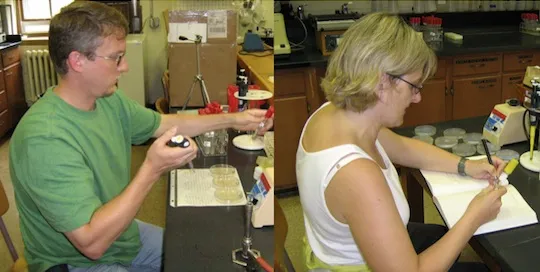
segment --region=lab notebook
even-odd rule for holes
[[[447,226],[451,228],[455,225],[465,212],[469,204],[480,191],[489,185],[488,180],[480,180],[468,177],[464,177],[454,174],[422,170],[421,171],[433,195],[433,200]],[[537,215],[513,185],[506,186],[507,192],[502,198],[502,205],[499,213],[496,218],[480,226],[474,234],[475,235],[483,234],[538,223]]]

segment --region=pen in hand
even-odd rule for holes
[[[489,149],[487,145],[487,143],[485,139],[480,140],[482,141],[483,147],[484,149],[489,163],[494,166]],[[495,176],[496,180],[495,187],[497,188],[499,185],[500,181],[498,176]]]

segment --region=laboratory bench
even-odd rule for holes
[[[444,29],[464,35],[464,41],[460,44],[444,41],[435,52],[438,58],[438,65],[436,73],[431,79],[424,83],[421,102],[410,106],[407,110],[404,119],[403,127],[483,116],[489,114],[493,107],[509,98],[522,96],[522,90],[519,86],[523,79],[527,66],[540,65],[540,37],[521,33],[514,26],[476,29]],[[276,167],[281,170],[276,173],[276,188],[278,193],[296,189],[295,160],[297,147],[303,125],[307,119],[326,99],[320,87],[321,79],[325,75],[328,58],[322,55],[316,47],[313,37],[307,38],[303,50],[293,52],[289,57],[277,56],[274,61],[276,84],[274,105],[278,114],[275,119],[276,134],[275,139],[279,144],[275,148],[276,156],[281,159],[276,162]]]
[[[538,257],[538,251],[540,247],[540,223],[521,227],[474,236],[468,241],[471,246],[491,271],[538,271],[539,264]],[[431,197],[431,193],[424,178],[418,169],[401,167],[400,172],[402,184],[410,206],[410,222],[424,222],[424,202],[423,191],[425,190]],[[538,215],[540,211],[540,180],[537,172],[532,172],[519,165],[508,178],[509,182],[518,190],[525,200]],[[469,118],[442,122],[431,124],[436,127],[437,131],[434,137],[442,136],[445,129],[452,128],[463,128],[467,133],[474,132],[481,133],[488,116]],[[527,141],[503,146],[502,149],[511,149],[521,154],[527,151],[529,147]],[[414,126],[392,129],[397,133],[403,136],[410,137],[414,136]]]
[[[245,228],[245,206],[239,206],[173,207],[167,204],[166,215],[166,223],[164,231],[164,271],[247,271],[244,267],[232,262],[232,251],[241,247]],[[255,183],[253,178],[257,157],[264,156],[264,151],[249,151],[238,149],[232,145],[232,138],[238,134],[229,129],[229,138],[227,156],[211,156],[205,157],[200,149],[197,157],[193,162],[194,168],[208,168],[213,165],[226,163],[233,166],[237,169],[244,191],[250,192]],[[253,228],[251,222],[252,248],[260,251],[262,256],[269,264],[273,264],[274,258],[274,226],[265,226],[261,228]]]

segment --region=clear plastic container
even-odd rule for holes
[[[236,187],[238,186],[240,182],[238,178],[234,175],[225,175],[223,176],[219,175],[215,176],[217,177],[213,177],[213,183],[215,188],[232,187]]]
[[[490,154],[493,155],[500,150],[500,147],[492,144],[488,142],[487,143],[487,144]],[[477,146],[477,152],[482,155],[485,155],[486,153],[484,149],[484,147],[482,143],[479,143]]]
[[[419,135],[412,137],[414,138],[427,143],[431,145],[432,145],[434,140],[433,139],[431,136],[424,136],[426,135],[418,136]]]
[[[235,187],[223,187],[221,188],[216,188],[214,195],[217,201],[221,203],[229,204],[239,202],[243,197],[243,193],[239,188]]]
[[[502,149],[497,152],[496,151],[496,156],[507,162],[515,158],[519,160],[520,156],[521,155],[517,152],[513,150],[507,149]]]
[[[436,134],[436,129],[434,126],[428,125],[421,125],[423,126],[418,126],[414,129],[416,137],[417,136],[432,136]]]
[[[211,166],[210,169],[209,169],[212,176],[212,177],[223,176],[232,176],[236,177],[236,171],[235,167],[227,164],[218,164]]]
[[[462,157],[466,157],[474,155],[477,152],[476,147],[477,146],[465,143],[461,143],[456,145],[452,148],[452,152],[457,155]]]
[[[447,137],[454,137],[458,139],[460,139],[464,137],[466,133],[467,132],[463,129],[459,128],[451,128],[444,130],[443,135]]]
[[[436,138],[434,142],[435,142],[435,145],[441,148],[446,149],[450,149],[454,147],[454,146],[458,144],[458,141],[456,137],[450,137],[443,136]]]
[[[481,133],[466,133],[463,137],[463,142],[466,143],[474,145],[481,143],[482,135]]]

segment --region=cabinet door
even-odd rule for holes
[[[295,169],[296,153],[302,129],[308,117],[306,97],[302,96],[300,97],[282,98],[273,100],[276,114],[274,120],[275,133],[274,137],[275,145],[275,185],[276,189],[283,189],[296,187],[296,174]]]
[[[521,87],[524,75],[524,72],[519,72],[521,73],[505,74],[502,77],[502,95],[501,102],[505,102],[506,99],[517,98],[522,101],[524,96],[523,88]]]
[[[416,125],[440,122],[445,120],[445,79],[440,80],[431,80],[424,83],[424,87],[421,93],[422,100],[418,103],[412,103],[406,111],[403,124],[402,126],[412,126]]]
[[[459,119],[488,115],[496,104],[500,103],[501,99],[501,76],[495,76],[473,77],[470,78],[454,79],[453,84],[453,91],[454,95],[453,104],[453,120]]]
[[[27,104],[26,104],[23,86],[22,79],[21,67],[20,63],[17,63],[5,69],[4,72],[5,84],[9,106],[8,110],[10,114],[12,121],[12,126],[16,125],[22,116],[25,112],[27,108]]]

